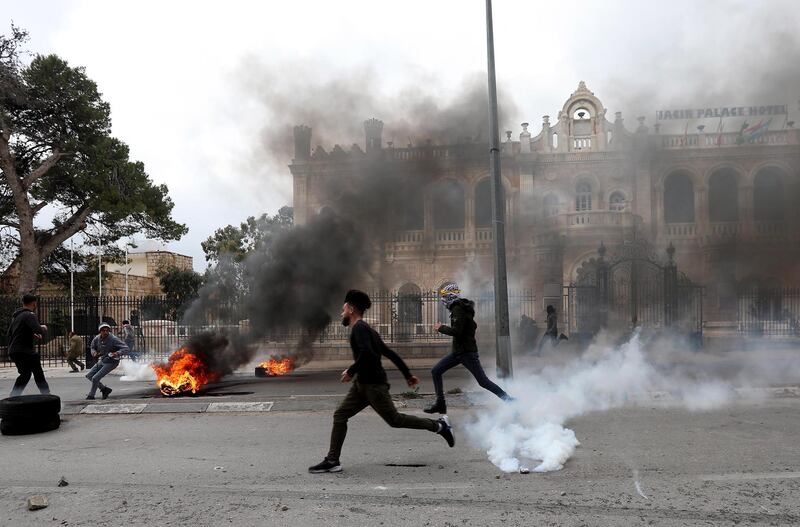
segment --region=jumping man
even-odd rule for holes
[[[101,323],[98,329],[99,334],[95,336],[90,345],[92,356],[98,359],[96,363],[87,374],[86,378],[90,380],[92,384],[90,391],[86,398],[88,400],[94,400],[96,391],[100,387],[102,399],[107,399],[108,395],[112,392],[111,388],[106,386],[101,383],[101,379],[117,367],[120,361],[120,356],[128,354],[129,350],[126,344],[121,340],[111,333],[110,325],[106,323]]]
[[[436,420],[399,413],[396,409],[390,396],[386,373],[381,364],[381,355],[389,358],[403,374],[409,387],[414,387],[419,383],[419,379],[411,374],[408,367],[399,356],[385,345],[378,333],[363,320],[364,312],[371,307],[371,301],[366,293],[356,290],[352,290],[347,293],[342,311],[342,324],[347,327],[351,327],[350,344],[355,361],[353,365],[342,372],[341,380],[344,384],[353,381],[349,392],[334,413],[329,452],[322,462],[309,468],[310,473],[340,472],[342,468],[339,459],[347,431],[347,421],[369,405],[392,427],[427,430],[441,435],[452,448],[456,442],[447,415]]]
[[[461,297],[461,292],[456,284],[449,284],[440,291],[441,300],[450,312],[451,327],[440,323],[436,323],[436,328],[439,332],[453,337],[452,346],[452,351],[438,362],[431,370],[436,396],[436,403],[423,409],[427,413],[435,413],[446,414],[446,404],[444,393],[442,376],[448,370],[460,364],[467,368],[481,387],[490,391],[502,399],[508,401],[512,398],[503,390],[488,378],[480,363],[475,335],[477,326],[474,320],[474,302]]]

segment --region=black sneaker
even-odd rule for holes
[[[332,462],[325,458],[322,462],[316,465],[309,467],[309,472],[316,474],[316,473],[341,472],[342,470],[341,464],[337,460],[336,462]]]
[[[433,413],[446,414],[447,412],[446,403],[444,399],[437,399],[434,404],[426,407],[422,410],[426,413]]]
[[[103,400],[107,399],[112,390],[111,388],[105,387],[106,388],[101,388],[102,398]]]
[[[95,396],[89,395],[87,395],[86,400],[95,400]]]
[[[449,418],[445,415],[438,419],[440,427],[437,433],[443,437],[451,448],[455,446],[455,438],[452,430],[452,426],[450,425]]]

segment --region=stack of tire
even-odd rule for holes
[[[0,401],[0,432],[4,435],[21,435],[41,433],[57,429],[60,425],[61,400],[57,395],[41,395],[33,395],[13,396]]]

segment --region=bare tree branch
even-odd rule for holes
[[[49,234],[49,237],[42,246],[42,257],[44,258],[55,250],[60,244],[85,228],[85,223],[91,212],[90,208],[88,204],[84,204],[78,209],[68,218]]]
[[[22,183],[25,189],[28,189],[37,180],[49,171],[52,167],[56,165],[59,160],[67,154],[62,153],[55,149],[51,155],[41,163],[39,167],[32,171],[26,176],[23,179]]]

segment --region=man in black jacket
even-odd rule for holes
[[[8,353],[17,368],[19,375],[11,391],[11,396],[17,396],[22,394],[32,374],[41,394],[50,394],[49,386],[45,378],[41,363],[40,356],[36,348],[36,342],[42,339],[47,327],[39,323],[36,313],[37,305],[37,297],[31,294],[25,294],[22,299],[23,306],[14,312],[11,323],[8,329]]]
[[[403,374],[409,387],[414,387],[419,383],[419,379],[411,374],[406,364],[397,354],[386,346],[376,331],[369,326],[363,319],[364,312],[371,307],[371,301],[366,293],[356,290],[350,290],[346,295],[342,313],[342,325],[351,327],[350,344],[355,361],[350,367],[342,372],[341,383],[354,382],[345,398],[334,413],[329,452],[322,462],[309,468],[310,473],[340,472],[342,468],[339,460],[342,447],[346,436],[348,420],[370,405],[391,427],[428,430],[444,437],[450,447],[454,447],[455,439],[448,418],[430,419],[399,413],[395,407],[391,398],[386,373],[381,364],[381,355],[389,358]]]
[[[431,370],[436,394],[436,403],[423,409],[427,413],[437,413],[446,414],[446,404],[444,393],[442,376],[448,370],[460,364],[467,368],[481,387],[490,391],[505,401],[512,399],[508,394],[488,378],[480,363],[475,335],[477,325],[474,320],[474,302],[461,297],[461,292],[456,284],[449,284],[440,291],[441,300],[450,312],[451,326],[447,326],[440,323],[436,323],[436,331],[453,337],[452,346],[452,352],[440,360]]]

